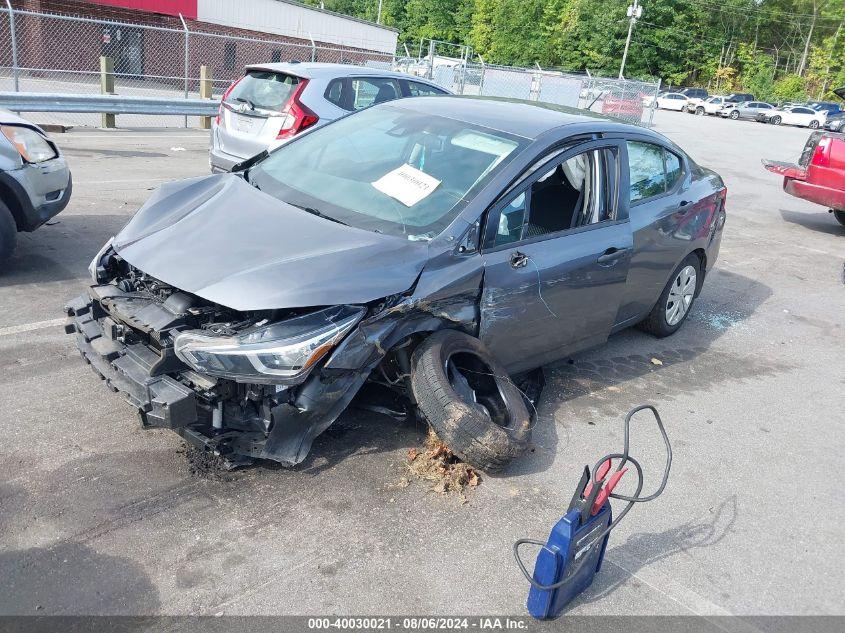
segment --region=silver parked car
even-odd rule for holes
[[[424,79],[401,73],[362,66],[311,62],[307,63],[292,63],[249,64],[243,77],[236,81],[223,95],[218,115],[212,125],[210,163],[212,172],[230,171],[233,166],[265,150],[272,150],[305,129],[330,122],[348,113],[379,103],[399,98],[450,94],[446,90]]]
[[[742,119],[756,119],[758,114],[765,113],[772,111],[775,107],[771,104],[765,102],[755,101],[732,103],[727,103],[720,112],[721,116],[735,120]]]
[[[10,256],[15,248],[18,231],[33,231],[64,209],[70,199],[72,184],[70,171],[57,146],[50,140],[42,129],[10,111],[0,110],[0,264]]]

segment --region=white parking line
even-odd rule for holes
[[[64,324],[66,320],[64,317],[50,320],[0,328],[0,336],[10,335],[58,326]]]
[[[131,183],[136,182],[141,183],[145,183],[157,181],[166,181],[175,180],[179,178],[168,177],[166,178],[152,178],[130,179],[101,180],[97,181],[74,181],[73,186],[88,185],[98,185],[114,183]]]
[[[66,138],[67,140],[80,139],[95,139],[114,140],[115,137],[122,139],[131,138],[154,139],[161,139],[182,138],[193,139],[202,138],[210,132],[204,130],[205,134],[201,133],[185,135],[177,135],[156,133],[144,134],[126,134],[118,132],[114,132],[90,135],[80,134],[71,134]],[[53,139],[62,140],[62,136],[54,135]]]

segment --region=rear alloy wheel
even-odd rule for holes
[[[841,225],[845,226],[845,210],[833,210],[833,214],[836,219]]]
[[[739,118],[739,114],[738,111],[734,110],[734,111],[730,113],[730,117],[732,120],[736,120]]]
[[[521,393],[483,344],[476,338],[454,330],[443,330],[433,334],[420,344],[412,356],[411,387],[417,406],[440,439],[459,457],[476,468],[490,472],[501,471],[511,460],[525,453],[531,434],[531,418]]]
[[[705,111],[703,107],[697,107],[695,111],[695,114],[699,116],[703,116],[705,113]]]
[[[17,236],[17,227],[14,219],[8,208],[4,203],[0,202],[0,265],[9,258],[15,249]]]
[[[818,120],[814,120],[810,122],[808,127],[811,129],[818,129],[819,127],[819,122]]]
[[[776,117],[772,117],[771,122],[774,125],[781,125],[783,119],[779,116],[774,116]]]
[[[657,302],[645,320],[640,324],[640,328],[660,338],[669,336],[679,329],[690,312],[698,290],[701,262],[695,254],[690,254],[685,258],[674,272]]]

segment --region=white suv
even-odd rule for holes
[[[687,105],[687,111],[700,116],[707,115],[715,115],[721,110],[725,103],[727,98],[724,96],[714,95],[704,100],[696,103],[692,102]]]
[[[244,75],[230,86],[223,95],[218,114],[212,123],[210,163],[212,173],[230,171],[233,166],[267,149],[274,149],[305,129],[330,122],[348,113],[378,103],[404,97],[442,95],[450,92],[424,79],[401,73],[362,66],[312,62],[294,63],[249,64]]]

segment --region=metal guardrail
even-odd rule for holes
[[[92,113],[203,116],[213,116],[217,114],[219,102],[214,100],[154,97],[134,97],[118,95],[97,95],[19,92],[0,92],[0,108],[20,112]]]

